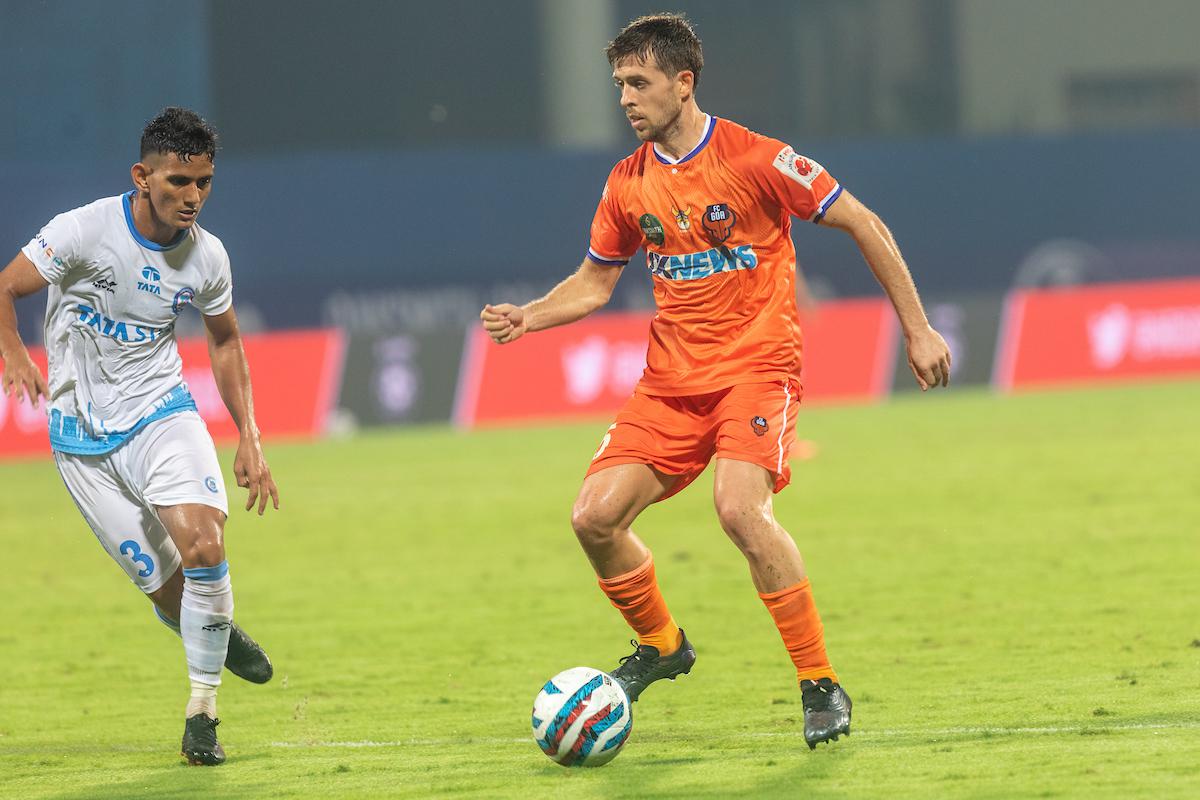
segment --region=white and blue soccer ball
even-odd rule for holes
[[[547,756],[562,766],[600,766],[614,759],[628,739],[632,729],[632,708],[625,691],[610,675],[592,668],[577,667],[563,671],[546,682],[535,699],[532,714],[533,739]]]

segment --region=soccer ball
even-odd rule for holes
[[[563,671],[546,682],[534,700],[532,719],[533,738],[545,754],[558,764],[565,766],[600,766],[614,759],[627,740],[632,729],[632,708],[625,691],[609,674],[587,667],[577,667]]]

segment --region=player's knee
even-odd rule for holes
[[[182,561],[186,567],[201,567],[216,566],[225,560],[225,553],[222,539],[220,537],[200,536],[192,542],[185,552],[181,552]]]
[[[180,548],[181,559],[185,567],[203,567],[216,566],[225,560],[225,554],[223,536],[223,527],[217,519],[203,521],[193,529],[186,545]]]
[[[602,545],[611,540],[616,531],[618,521],[600,505],[581,498],[575,505],[572,511],[572,527],[581,544],[586,548],[592,545]]]
[[[741,498],[717,497],[716,502],[716,512],[722,528],[740,549],[745,552],[758,546],[762,538],[769,533],[774,526],[769,509],[757,503],[747,502]]]

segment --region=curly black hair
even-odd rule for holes
[[[146,125],[143,131],[140,144],[140,158],[144,159],[150,153],[168,154],[175,153],[181,161],[188,161],[192,156],[205,155],[214,161],[218,145],[218,137],[215,129],[196,112],[180,107],[167,107]]]
[[[682,14],[662,13],[639,17],[628,24],[606,48],[606,55],[611,66],[628,57],[633,57],[643,62],[651,54],[663,72],[672,77],[685,69],[692,72],[698,85],[700,73],[704,63],[701,42],[688,19]]]

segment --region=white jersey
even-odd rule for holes
[[[45,323],[45,344],[49,360],[50,440],[55,451],[84,455],[109,452],[150,422],[196,406],[182,381],[182,366],[174,334],[176,317],[191,303],[206,315],[222,314],[232,305],[232,281],[228,257],[220,240],[194,224],[168,245],[155,244],[139,234],[132,220],[132,193],[103,199],[54,217],[22,251],[50,284]]]

